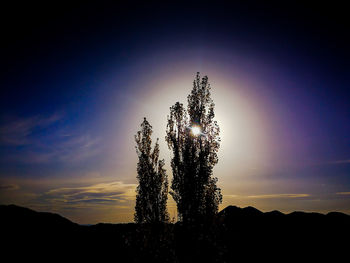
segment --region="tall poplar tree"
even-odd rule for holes
[[[219,204],[222,202],[221,190],[217,186],[217,178],[213,177],[213,167],[218,161],[217,153],[220,146],[219,127],[217,123],[214,119],[214,105],[211,95],[207,75],[200,79],[200,74],[197,73],[191,93],[188,96],[188,105],[186,109],[179,101],[170,108],[170,114],[168,117],[166,140],[169,148],[173,153],[171,164],[173,176],[170,193],[177,204],[179,217],[185,222],[194,222],[200,220],[210,219],[217,213]]]
[[[152,127],[146,119],[145,117],[141,125],[141,130],[135,135],[136,149],[139,161],[137,165],[137,177],[139,184],[136,191],[137,192],[134,218],[136,223],[152,223],[167,222],[169,218],[166,206],[168,193],[168,181],[165,168],[164,170],[164,160],[159,160],[159,146],[158,139],[152,151],[152,141],[151,137],[152,133]]]

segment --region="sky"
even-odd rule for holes
[[[197,72],[208,76],[212,89],[216,117],[221,129],[221,147],[219,151],[219,162],[213,170],[224,197],[220,209],[230,205],[253,206],[263,211],[279,210],[283,212],[310,211],[325,213],[338,211],[350,214],[350,81],[348,19],[345,7],[338,3],[314,5],[296,1],[260,2],[249,1],[145,2],[135,1],[129,4],[97,1],[70,4],[60,1],[51,1],[47,4],[31,3],[4,6],[5,15],[1,17],[1,30],[3,38],[1,45],[0,150],[0,204],[15,204],[38,210],[58,213],[77,223],[90,224],[101,222],[121,223],[133,221],[135,198],[137,158],[134,137],[145,116],[154,128],[153,141],[160,138],[160,156],[165,159],[169,181],[172,177],[170,165],[171,153],[164,140],[169,107],[178,101],[187,104],[186,100]],[[171,217],[176,217],[176,205],[169,196],[168,209]]]

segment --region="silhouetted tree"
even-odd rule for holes
[[[193,83],[193,88],[191,92],[188,96],[188,105],[186,110],[182,103],[177,102],[170,109],[170,115],[168,119],[166,140],[173,153],[171,164],[173,174],[173,178],[170,193],[176,202],[180,218],[185,222],[192,222],[198,220],[211,218],[218,210],[218,206],[222,201],[221,190],[216,186],[217,178],[211,176],[214,165],[218,162],[217,152],[220,146],[219,127],[216,121],[214,121],[214,104],[211,98],[210,89],[207,76],[201,78],[198,72]]]
[[[167,222],[169,219],[168,213],[166,207],[168,191],[168,182],[166,172],[164,168],[164,160],[159,160],[159,149],[158,138],[153,150],[152,149],[152,141],[151,137],[152,133],[152,127],[146,119],[145,117],[141,125],[141,131],[138,131],[135,136],[136,146],[136,150],[139,160],[137,167],[137,177],[139,184],[136,191],[137,191],[135,211],[134,218],[136,223],[150,223]]]

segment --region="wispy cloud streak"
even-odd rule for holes
[[[50,190],[45,193],[38,198],[43,202],[67,204],[85,204],[89,203],[93,204],[108,203],[115,203],[113,204],[122,203],[135,199],[135,194],[136,184],[126,184],[120,181],[115,181],[115,182],[95,184],[90,186],[79,187],[75,187],[59,188]]]
[[[38,129],[44,129],[60,120],[62,117],[62,115],[56,113],[48,117],[37,116],[26,118],[18,119],[5,124],[0,127],[0,144],[10,146],[17,146],[26,145],[30,144],[34,142],[30,136]]]
[[[242,198],[261,199],[268,199],[287,198],[300,198],[309,197],[312,195],[303,193],[304,194],[272,194],[254,195],[245,195],[247,196],[241,195],[224,195],[225,198]]]
[[[331,161],[326,164],[334,165],[341,164],[350,164],[350,159],[343,159],[345,160],[341,160]]]
[[[18,119],[9,123],[0,126],[0,145],[6,146],[1,155],[1,160],[19,163],[35,164],[53,162],[57,162],[72,163],[82,161],[97,155],[100,151],[100,138],[93,137],[86,132],[82,133],[78,133],[70,128],[59,125],[61,127],[57,129],[57,123],[63,120],[62,114],[54,114],[48,117],[37,116],[28,118]]]
[[[340,195],[350,195],[350,192],[338,192],[335,194]]]
[[[310,195],[308,194],[268,194],[264,195],[254,195],[246,196],[249,198],[262,199],[279,198],[297,198],[310,197]]]
[[[21,188],[16,184],[1,184],[0,182],[0,191],[3,190],[3,191],[6,190],[17,190]]]

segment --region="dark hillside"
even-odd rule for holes
[[[284,214],[278,211],[264,213],[252,207],[242,208],[231,206],[227,207],[218,214],[215,222],[210,224],[184,225],[180,223],[155,225],[147,224],[100,224],[89,226],[82,226],[74,223],[56,214],[36,212],[27,208],[12,206],[0,206],[1,221],[0,227],[2,239],[6,241],[4,253],[20,258],[33,259],[44,262],[48,259],[45,255],[48,253],[56,258],[64,260],[68,259],[87,260],[96,259],[100,262],[113,260],[117,262],[125,260],[129,262],[236,262],[241,260],[245,262],[267,259],[274,262],[282,262],[286,259],[296,261],[305,260],[313,262],[317,259],[331,259],[334,263],[347,253],[350,230],[350,216],[337,212],[332,212],[325,215],[317,213],[294,212],[289,214]]]

